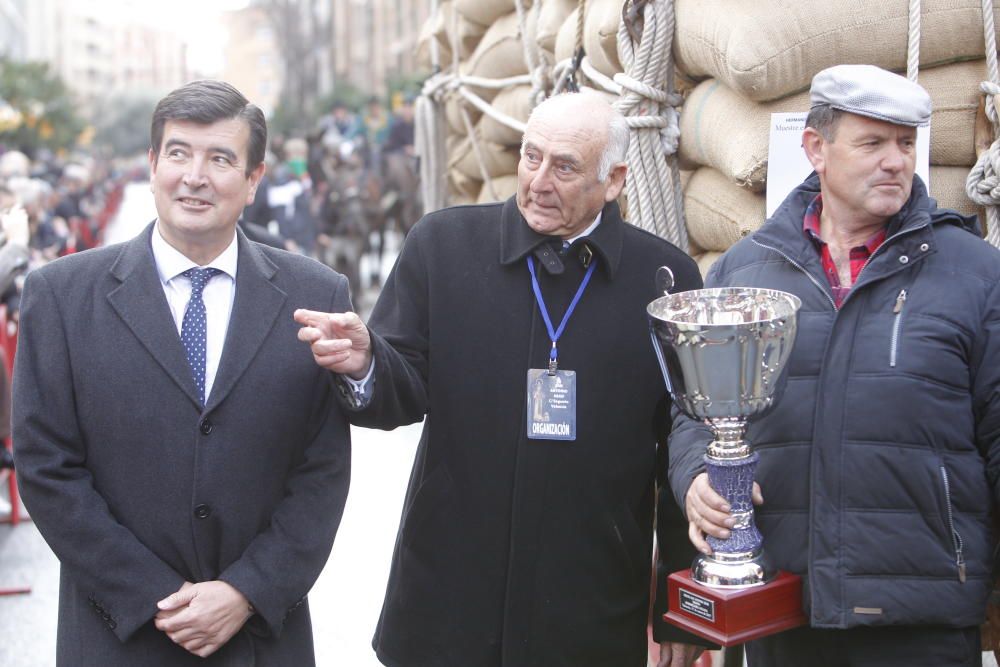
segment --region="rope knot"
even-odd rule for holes
[[[1000,140],[996,140],[987,151],[983,152],[970,172],[966,184],[966,191],[971,200],[982,206],[1000,206]]]

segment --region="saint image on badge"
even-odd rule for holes
[[[566,440],[575,440],[576,426],[576,376],[575,371],[558,370],[551,374],[548,369],[529,369],[527,373],[527,436],[531,439]]]

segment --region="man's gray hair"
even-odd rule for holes
[[[600,158],[597,177],[599,182],[605,182],[608,178],[613,167],[618,164],[626,161],[627,154],[630,138],[630,131],[625,117],[616,109],[612,107],[608,127],[608,135],[607,144]]]

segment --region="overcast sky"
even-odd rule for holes
[[[220,75],[223,63],[223,53],[227,34],[221,25],[220,18],[223,11],[243,8],[249,4],[249,0],[168,0],[164,2],[149,2],[145,0],[104,0],[109,6],[109,11],[122,12],[148,24],[161,27],[177,35],[188,44],[188,64],[196,73],[208,75]]]

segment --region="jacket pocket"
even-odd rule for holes
[[[652,542],[652,534],[648,535],[648,544],[642,534],[632,512],[623,505],[611,514],[611,529],[622,560],[627,564],[630,576],[635,577],[645,573],[646,569],[643,565],[644,561],[649,555],[647,548],[651,548]]]
[[[404,515],[402,522],[402,541],[404,545],[411,546],[414,541],[422,536],[426,529],[433,525],[443,525],[436,515],[447,510],[449,499],[454,495],[451,478],[446,468],[442,465],[433,470],[421,483]]]
[[[896,298],[892,311],[894,315],[890,343],[890,367],[896,367],[897,359],[900,332],[902,321],[903,312],[908,293],[906,289],[901,289]]]
[[[946,466],[942,461],[939,465],[939,472],[944,495],[944,517],[947,529],[951,538],[953,553],[959,581],[965,584],[966,578],[966,566],[964,556],[964,544],[961,536],[956,527],[954,517],[954,510],[951,495],[951,487]]]

